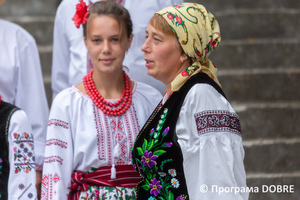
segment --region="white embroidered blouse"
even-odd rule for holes
[[[33,37],[28,32],[18,25],[4,20],[0,19],[0,45],[1,49],[0,58],[0,93],[2,97],[2,100],[12,104],[22,109],[26,114],[31,125],[33,136],[34,134],[36,163],[38,166],[40,172],[42,169],[46,134],[47,122],[49,111],[45,92],[43,79],[37,46]]]
[[[183,165],[189,196],[191,200],[201,199],[220,200],[248,200],[249,193],[241,190],[246,188],[246,175],[243,161],[244,157],[244,150],[243,148],[240,127],[237,127],[239,118],[228,101],[210,85],[206,84],[197,84],[190,89],[186,97],[182,106],[176,126],[176,132],[183,156],[184,161]],[[239,191],[223,192],[218,192],[227,187],[231,187],[239,189]]]
[[[9,156],[10,170],[8,184],[8,199],[17,199],[24,200],[33,199],[37,199],[36,186],[36,177],[34,144],[32,132],[27,116],[24,111],[20,110],[16,110],[13,114],[10,120],[9,131],[8,135],[9,149]]]
[[[90,97],[82,93],[74,87],[68,88],[58,94],[54,101],[51,109],[49,118],[44,163],[42,189],[42,199],[49,199],[50,196],[53,199],[62,200],[67,199],[71,182],[71,175],[74,170],[78,171],[89,172],[94,168],[98,168],[102,166],[119,165],[126,165],[131,164],[131,149],[136,136],[162,97],[160,93],[155,89],[143,83],[135,82],[132,98],[132,102],[130,107],[123,115],[114,117],[105,115],[100,109],[95,106]],[[103,188],[96,193],[104,194],[107,191]],[[82,197],[91,196],[86,192],[81,192]],[[117,99],[110,101],[112,102],[118,101]]]

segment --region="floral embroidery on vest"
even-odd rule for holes
[[[177,177],[176,170],[172,168],[166,168],[164,164],[174,162],[174,159],[165,159],[161,162],[157,164],[157,159],[161,156],[167,153],[167,149],[171,147],[174,144],[170,141],[165,141],[165,138],[169,133],[170,128],[168,127],[162,130],[164,124],[169,110],[165,108],[163,113],[160,117],[160,119],[155,129],[152,128],[149,135],[148,140],[144,138],[144,141],[141,147],[136,147],[137,153],[141,157],[136,159],[138,166],[139,170],[144,176],[144,180],[141,186],[142,189],[148,191],[150,194],[149,200],[154,200],[159,199],[163,200],[165,199],[172,200],[177,199],[175,200],[186,199],[186,195],[181,195],[176,198],[170,188],[177,188],[181,185]],[[136,169],[137,165],[133,164]]]
[[[0,174],[3,172],[1,171],[2,167],[1,163],[3,162],[1,157],[0,160]]]

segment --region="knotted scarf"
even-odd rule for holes
[[[177,35],[180,44],[185,53],[192,61],[192,65],[175,77],[171,84],[171,90],[176,91],[180,89],[180,88],[191,76],[200,72],[205,73],[210,77],[220,86],[221,86],[217,78],[217,69],[213,63],[207,58],[210,54],[219,44],[221,40],[220,34],[220,30],[219,25],[215,17],[203,6],[199,4],[193,3],[183,3],[177,5],[168,7],[161,10],[157,13],[164,17],[164,18]]]

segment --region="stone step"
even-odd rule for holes
[[[50,107],[51,109],[52,100],[52,96],[51,81],[51,77],[44,77],[44,84],[47,100],[49,109]]]
[[[290,41],[286,42],[282,41],[271,41],[254,43],[250,43],[243,41],[233,41],[229,45],[227,41],[226,41],[217,48],[216,51],[211,54],[209,58],[215,63],[219,70],[218,74],[220,75],[228,70],[252,69],[263,69],[271,71],[275,69],[291,69],[296,67],[300,68],[300,56],[293,52],[300,52],[300,42],[294,42]],[[48,65],[51,65],[51,52],[52,50],[50,46],[46,45],[38,45],[42,48],[46,47],[48,49],[48,52],[40,52],[41,60],[42,63],[48,63]],[[48,35],[51,39],[52,41],[52,36]]]
[[[252,191],[249,195],[249,200],[299,200],[300,194],[300,177],[298,172],[296,175],[290,174],[292,175],[285,175],[281,176],[273,175],[272,174],[268,177],[264,177],[263,174],[260,178],[259,176],[254,178],[247,178],[247,186],[250,187],[258,187],[259,191],[258,193]],[[286,185],[291,188],[294,188],[294,190],[288,190],[291,192],[287,192],[283,193],[284,192],[278,192],[281,190],[277,189],[274,192],[274,186],[279,188],[284,185]]]
[[[239,102],[243,103],[256,102],[270,102],[283,101],[288,102],[295,101],[299,101],[300,97],[299,86],[296,84],[299,79],[300,81],[300,72],[295,74],[259,74],[255,75],[229,76],[224,77],[224,76],[218,77],[223,87],[225,93],[230,102]],[[295,114],[296,110],[290,109],[284,110],[267,110],[267,113],[274,114],[278,111],[282,112],[289,115],[294,121],[299,115]],[[252,135],[256,130],[253,126],[252,129],[248,130],[248,127],[252,127],[250,122],[257,122],[258,118],[251,118],[244,121],[249,121],[249,123],[245,124],[245,130],[250,131],[245,133],[247,135]],[[261,116],[260,117],[265,120],[268,119],[266,115],[262,115],[262,114],[259,108],[252,111],[249,111],[257,117]],[[266,127],[266,124],[259,124],[259,126],[264,127],[270,131],[275,129],[275,124],[272,124],[271,127]],[[45,85],[49,85],[49,90],[46,94],[50,94],[51,88],[49,83],[45,83]],[[247,115],[242,112],[240,114],[242,119]],[[275,119],[280,123],[280,118]],[[48,76],[50,81],[51,76]],[[270,120],[268,123],[272,123]],[[269,137],[267,136],[261,136],[264,137]]]
[[[52,59],[52,45],[48,45],[50,46],[38,46],[39,53],[41,64],[43,77],[51,77]]]
[[[275,1],[271,0],[251,0],[253,1],[245,0],[234,0],[226,1],[218,0],[220,1],[200,0],[184,0],[187,2],[192,2],[199,3],[205,5],[205,7],[211,11],[222,11],[226,10],[247,9],[293,9],[300,8],[300,1],[293,1],[279,0]],[[10,16],[15,15],[13,16],[32,15],[54,15],[59,4],[62,0],[42,0],[44,1],[36,0],[23,0],[21,4],[19,0],[10,0],[5,2],[5,4],[1,7],[0,12],[0,16]]]
[[[263,11],[259,12],[251,11],[240,11],[242,12],[224,13],[216,14],[221,30],[221,35],[223,39],[242,39],[253,38],[257,39],[264,38],[300,38],[300,22],[299,20],[300,16],[300,12],[293,13],[283,12],[269,12]]]
[[[252,1],[246,0],[226,0],[228,1],[218,0],[214,1],[208,0],[187,0],[187,2],[193,2],[197,3],[202,4],[209,10],[213,12],[214,11],[234,10],[239,9],[293,9],[300,8],[300,2],[296,0],[275,0],[277,1],[271,0],[250,0]]]
[[[233,42],[226,41],[217,48],[216,51],[211,54],[209,58],[216,64],[219,70],[218,75],[226,74],[228,71],[245,69],[248,70],[263,69],[266,71],[272,72],[274,70],[283,70],[284,73],[286,69],[289,70],[293,70],[293,68],[300,68],[300,56],[293,52],[300,52],[300,42],[287,41],[285,44],[285,41],[258,41],[254,43],[249,43],[246,41],[231,41]],[[40,51],[40,55],[41,61],[43,68],[43,72],[44,76],[51,75],[51,71],[52,49],[51,45],[39,45],[39,49],[48,49],[45,51]],[[51,39],[53,38],[48,35]]]
[[[300,40],[271,40],[267,39],[261,40],[254,39],[252,40],[227,40],[221,41],[220,45],[216,49],[209,57],[216,65],[220,70],[225,69],[247,69],[260,68],[258,69],[267,68],[291,68],[300,66],[300,56],[296,52],[300,52]]]
[[[221,28],[221,34],[223,40],[251,39],[262,39],[266,38],[268,39],[272,38],[274,39],[281,38],[292,39],[290,38],[300,39],[300,21],[298,20],[300,17],[300,12],[285,13],[287,12],[267,12],[263,11],[259,12],[253,11],[240,11],[242,12],[226,13],[220,13],[218,21],[219,21]],[[53,26],[54,20],[54,16],[47,16],[47,12],[42,16],[30,16],[30,15],[26,17],[22,16],[8,16],[4,17],[11,21],[15,22],[23,27],[31,33],[36,39],[39,45],[52,43]]]
[[[247,74],[249,73],[233,74],[219,76],[219,80],[222,85],[224,91],[228,98],[230,102],[234,101],[241,102],[261,102],[265,101],[269,102],[274,101],[299,101],[300,97],[300,90],[299,86],[300,74],[299,70],[295,70],[295,74],[292,70],[287,73],[284,73],[281,71],[273,73],[271,71],[268,73],[259,73]]]
[[[251,102],[255,103],[262,102],[279,102],[283,101],[287,102],[294,101],[299,101],[300,97],[300,89],[297,83],[300,78],[300,74],[299,69],[298,71],[287,73],[279,71],[278,73],[271,73],[267,71],[266,73],[250,73],[232,74],[219,76],[219,80],[222,85],[224,91],[226,95],[230,102],[236,102],[247,103]],[[51,53],[41,54],[42,65],[42,69],[44,77],[51,76],[51,64],[45,64],[46,60],[51,61]]]
[[[28,16],[54,16],[56,12],[56,10],[61,0],[21,0],[23,1],[17,0],[7,0],[0,9],[0,16]]]
[[[247,173],[285,173],[289,172],[290,173],[299,170],[300,164],[300,158],[299,154],[300,148],[300,138],[295,138],[295,139],[276,141],[261,142],[261,143],[254,141],[248,142],[244,142],[245,157],[244,160],[245,168]]]
[[[269,102],[254,104],[246,105],[248,104],[241,104],[237,106],[233,103],[233,107],[236,111],[240,118],[241,123],[243,140],[245,141],[250,140],[268,140],[273,139],[277,140],[286,139],[291,139],[299,137],[300,129],[299,122],[300,124],[300,101],[294,103],[290,102],[281,102],[275,103]]]

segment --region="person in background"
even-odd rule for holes
[[[53,40],[52,76],[51,78],[53,94],[53,100],[57,94],[64,89],[79,84],[82,80],[82,79],[92,67],[91,61],[87,55],[87,51],[82,39],[83,33],[82,26],[78,29],[73,25],[72,18],[75,12],[75,8],[78,1],[76,0],[63,0],[60,4],[57,10],[55,18]],[[148,22],[154,13],[165,7],[184,2],[182,0],[116,0],[130,12],[133,24],[133,35],[134,35],[131,47],[128,51],[123,64],[129,68],[129,76],[134,80],[146,83],[157,89],[163,94],[164,90],[163,84],[146,74],[146,70],[142,67],[144,62],[143,58],[143,54],[140,49],[145,40],[144,35]],[[88,5],[96,2],[100,0],[83,0]]]
[[[124,7],[114,1],[102,1],[92,4],[87,12],[87,5],[81,0],[77,6],[77,11],[73,19],[77,27],[84,23],[84,42],[94,67],[83,79],[79,85],[68,88],[59,93],[54,100],[51,108],[48,126],[43,173],[42,194],[42,199],[53,199],[57,200],[74,199],[135,199],[135,193],[134,189],[140,177],[131,164],[131,148],[138,132],[162,97],[160,93],[152,87],[140,82],[132,81],[123,69],[123,62],[126,52],[130,47],[132,40],[132,24],[129,13]]]
[[[35,158],[34,145],[34,141],[31,127],[28,119],[26,113],[15,106],[6,102],[2,101],[0,95],[0,167],[0,200],[20,199],[22,200],[37,199],[36,182]]]
[[[0,92],[3,100],[20,108],[27,114],[30,123],[35,142],[35,159],[37,174],[37,187],[40,188],[43,163],[47,123],[49,112],[45,91],[38,51],[36,43],[33,37],[25,30],[21,27],[13,23],[0,19],[0,44],[1,48],[0,61]],[[5,2],[2,0],[1,4]]]
[[[133,165],[143,178],[137,187],[137,199],[146,199],[150,200],[161,199],[174,199],[178,200],[187,199],[194,200],[198,199],[221,200],[244,200],[248,199],[245,168],[243,163],[244,151],[242,143],[241,130],[239,118],[228,101],[220,86],[217,76],[217,69],[208,58],[209,54],[218,46],[221,40],[218,21],[204,6],[194,3],[184,3],[165,8],[155,14],[150,21],[146,33],[146,40],[141,49],[144,53],[148,74],[164,83],[166,91],[162,101],[158,106],[138,135],[132,151]],[[241,190],[221,193],[212,190],[214,185],[220,188],[238,188]]]

